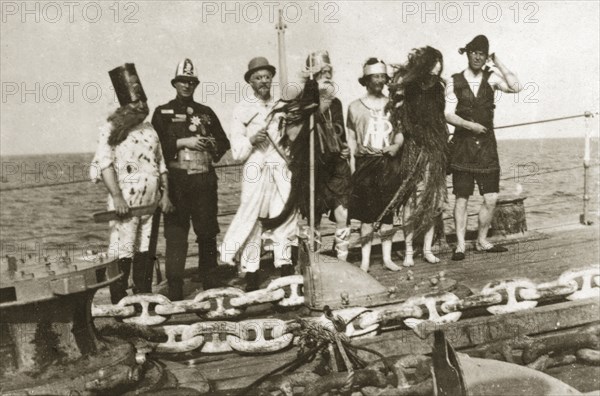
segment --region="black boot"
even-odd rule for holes
[[[199,283],[203,281],[206,274],[205,263],[205,254],[206,250],[204,245],[204,239],[197,239],[198,247],[198,268],[197,272],[191,277],[191,281]]]
[[[178,301],[183,299],[183,278],[188,245],[186,241],[174,241],[167,239],[166,254],[166,275],[168,282],[168,298],[173,301]]]
[[[280,277],[295,275],[295,269],[294,265],[290,264],[286,265],[282,265],[280,268]]]
[[[132,264],[133,278],[133,294],[144,293],[152,293],[153,265],[148,252],[139,252],[134,255]]]
[[[217,268],[218,267],[217,260],[217,253],[218,255],[216,237],[210,238],[203,238],[198,241],[199,260],[198,265],[198,276],[191,279],[196,282],[202,282],[204,290],[221,287],[221,281],[219,278]]]
[[[291,246],[291,256],[292,266],[295,267],[298,265],[299,247],[297,246]]]
[[[127,292],[129,277],[131,268],[132,258],[119,258],[118,261],[118,266],[121,273],[121,277],[109,285],[110,294],[111,296],[111,304],[117,304],[120,300],[128,295]]]
[[[170,301],[178,301],[183,300],[183,284],[182,280],[169,280],[168,283],[168,291],[167,296]]]
[[[258,271],[254,272],[247,272],[245,276],[246,284],[246,289],[245,287],[246,292],[254,291],[259,289],[260,287],[259,279],[259,275]]]

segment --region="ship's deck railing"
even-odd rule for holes
[[[580,221],[584,224],[592,224],[588,219],[587,209],[590,198],[588,192],[589,183],[588,178],[589,168],[594,167],[599,167],[600,163],[591,164],[590,151],[591,129],[589,124],[586,121],[585,149],[583,165],[584,173],[583,212]],[[547,119],[498,126],[493,128],[496,130],[560,121],[571,119],[585,118],[586,120],[594,117],[598,112],[594,113],[587,111],[582,114],[573,115]],[[83,183],[90,181],[87,179],[82,179],[63,182],[35,184],[18,186],[13,186],[5,188],[0,188],[0,192],[6,192],[20,190],[25,190]],[[540,172],[536,172],[536,176],[562,172],[566,172],[581,168],[581,166],[548,170]],[[243,164],[238,162],[223,164],[215,164],[215,169],[238,168],[241,172]],[[526,207],[529,209],[544,206],[554,205],[562,203],[571,202],[571,200],[558,200]],[[224,217],[231,216],[235,214],[237,210],[225,210],[219,212],[218,217]],[[499,179],[503,181],[511,180],[514,176],[510,176]],[[332,236],[334,233],[323,233],[322,237]],[[478,213],[468,213],[468,217],[478,216]],[[447,216],[442,220],[451,220],[454,216]],[[36,238],[27,238],[20,241],[32,240]],[[73,231],[73,235],[81,233],[79,231]],[[64,236],[68,236],[72,233],[65,233]],[[449,183],[448,188],[453,187]]]

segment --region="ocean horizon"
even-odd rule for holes
[[[94,184],[88,180],[89,166],[93,153],[1,156],[2,171],[0,183],[0,252],[2,257],[30,252],[35,255],[42,249],[62,249],[66,246],[76,246],[78,251],[99,250],[106,246],[108,241],[108,225],[104,223],[93,223],[92,214],[106,209],[107,190],[102,183]],[[583,200],[583,164],[584,142],[582,138],[545,139],[499,140],[498,145],[502,170],[501,177],[501,196],[519,196],[525,198],[525,207],[529,229],[536,229],[568,217],[569,222],[576,223],[582,210]],[[218,167],[217,172],[219,179],[219,222],[221,229],[221,239],[239,204],[241,169],[240,165]],[[594,139],[591,144],[591,161],[588,180],[590,213],[597,216],[599,202],[600,170],[598,159],[598,140]],[[453,198],[450,190],[444,215],[447,230],[453,230],[452,212]],[[468,213],[476,213],[482,200],[477,192],[469,202]],[[235,164],[228,153],[218,165]],[[473,230],[477,225],[476,216],[470,216],[468,228]],[[164,245],[162,234],[159,243],[159,252]],[[190,232],[190,243],[194,241],[194,234]]]

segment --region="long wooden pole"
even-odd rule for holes
[[[314,113],[311,113],[309,120],[309,130],[310,138],[309,145],[310,143],[309,153],[310,151],[309,166],[310,180],[309,189],[310,199],[309,204],[310,210],[309,223],[310,233],[309,242],[312,250],[316,250],[314,245],[315,227],[315,151],[314,147],[315,143],[314,129]],[[309,79],[313,80],[313,70],[312,57],[309,56]]]
[[[288,99],[285,94],[288,82],[287,75],[286,51],[285,46],[285,31],[287,27],[285,24],[283,16],[283,10],[279,8],[279,15],[278,22],[276,26],[278,37],[278,44],[279,66],[279,71],[280,97],[283,99]]]

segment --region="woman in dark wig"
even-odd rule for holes
[[[404,266],[413,266],[413,238],[424,233],[423,249],[424,259],[430,263],[436,263],[440,261],[431,251],[434,234],[434,222],[443,210],[443,205],[447,197],[446,182],[446,165],[448,130],[444,114],[445,100],[445,84],[440,76],[443,69],[443,58],[441,52],[431,47],[416,48],[411,52],[405,65],[401,66],[394,76],[390,89],[390,103],[391,121],[395,129],[404,135],[404,144],[401,165],[401,173],[403,182],[395,207],[404,206],[404,229],[406,248]]]

